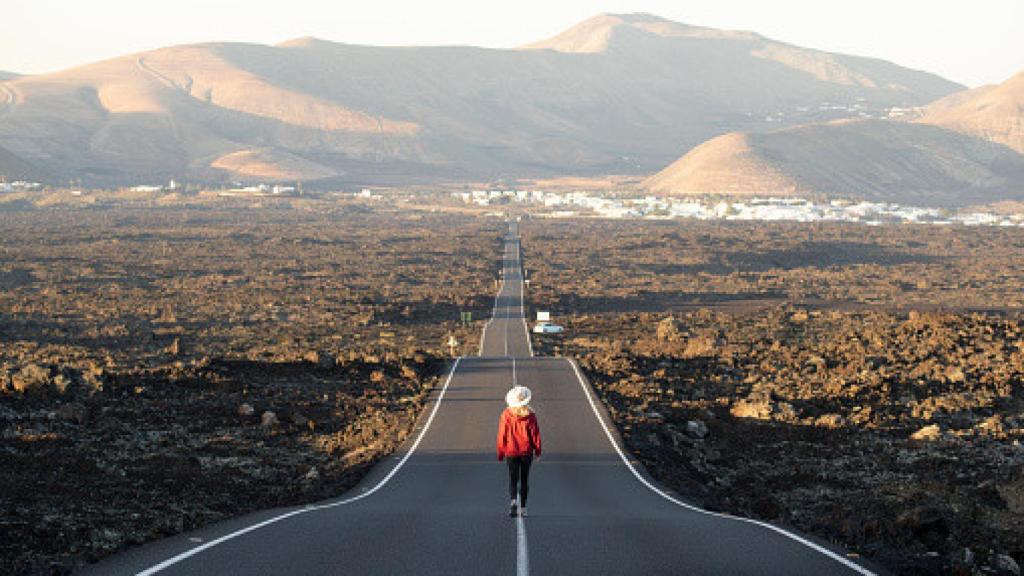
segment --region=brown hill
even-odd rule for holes
[[[937,125],[1004,144],[1024,154],[1024,70],[1000,85],[983,87],[954,94],[939,100],[926,107],[920,122]]]
[[[961,206],[986,203],[1006,199],[1024,199],[1024,156],[1003,145],[933,126],[876,120],[872,121],[847,121],[798,127],[763,134],[729,134],[706,142],[642,184],[649,191],[664,194],[718,194],[749,195],[824,194],[829,196],[929,206]]]
[[[0,145],[57,175],[102,183],[178,179],[331,178],[348,182],[367,182],[649,172],[670,162],[681,150],[728,131],[774,128],[780,118],[789,123],[812,121],[820,103],[880,108],[923,104],[962,88],[941,78],[879,61],[808,50],[768,40],[755,34],[693,27],[646,15],[601,15],[552,40],[519,50],[491,50],[467,47],[391,48],[346,45],[308,38],[273,46],[246,44],[206,44],[178,46],[113,59],[51,74],[0,81]]]

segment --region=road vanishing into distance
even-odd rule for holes
[[[360,484],[341,497],[318,504],[258,512],[130,550],[85,569],[83,574],[196,575],[482,574],[569,574],[816,575],[876,573],[832,546],[768,524],[707,512],[692,506],[657,485],[624,450],[611,422],[577,367],[569,359],[533,357],[524,316],[522,272],[517,224],[512,222],[506,234],[501,285],[491,318],[485,326],[479,356],[458,358],[444,381],[434,392],[406,445],[374,468]],[[508,517],[507,467],[496,459],[494,440],[506,390],[514,384],[530,386],[544,441],[543,459],[533,465],[528,519]]]

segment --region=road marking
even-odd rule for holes
[[[527,535],[525,525],[522,515],[518,515],[516,519],[517,533],[517,554],[516,558],[517,564],[517,576],[528,576],[529,572],[529,565]]]
[[[516,260],[519,268],[520,280],[520,318],[522,322],[530,356],[534,356],[528,324],[525,315],[525,305],[524,301],[525,289],[525,280],[522,273],[523,271],[521,259],[521,239],[518,238],[518,229],[517,227],[516,255]]]
[[[484,345],[488,329],[495,318],[497,311],[498,302],[500,295],[504,288],[505,282],[504,277],[502,277],[498,293],[495,297],[495,302],[492,308],[492,316],[485,324],[482,333],[479,347],[478,356],[483,356]]]
[[[525,317],[525,307],[524,302],[525,286],[524,279],[522,275],[522,264],[520,258],[519,262],[520,268],[520,314],[528,347],[529,357],[534,355],[532,346],[532,342],[529,331],[528,324]]]
[[[370,496],[384,486],[403,466],[414,453],[427,432],[438,411],[446,392],[462,358],[458,357],[453,365],[438,396],[437,400],[421,432],[399,463],[378,483],[371,489],[356,496],[340,501],[328,504],[309,506],[287,512],[225,535],[172,557],[158,564],[137,573],[137,576],[149,576],[190,557],[229,540],[285,519],[312,511],[323,510],[342,506]]]
[[[648,488],[672,503],[697,513],[715,517],[749,523],[771,530],[806,546],[824,555],[865,576],[877,576],[875,573],[826,548],[781,528],[762,521],[709,511],[683,502],[673,497],[650,483],[639,473],[626,456],[616,441],[608,426],[602,417],[596,405],[593,397],[575,361],[571,359],[564,359],[571,365],[597,420],[603,429],[611,445],[636,479]]]

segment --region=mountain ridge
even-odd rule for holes
[[[102,184],[177,178],[200,181],[259,180],[273,174],[357,184],[389,184],[460,179],[654,172],[686,149],[717,135],[738,130],[762,130],[807,120],[798,116],[824,102],[875,107],[921,105],[962,88],[955,83],[887,63],[793,47],[755,35],[690,26],[648,15],[604,16],[589,24],[614,25],[616,49],[601,53],[568,53],[545,49],[490,49],[470,47],[377,47],[337,43],[307,36],[272,45],[224,42],[178,45],[106,60],[45,75],[0,81],[0,146],[58,176]]]

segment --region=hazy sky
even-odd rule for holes
[[[518,0],[510,3],[479,0],[335,0],[331,1],[293,0],[4,0],[4,23],[0,36],[0,70],[28,73],[46,72],[118,55],[174,44],[202,41],[244,41],[273,44],[291,38],[310,35],[339,42],[386,45],[422,45],[455,44],[501,48],[519,45],[551,36],[577,22],[601,12],[649,12],[681,22],[723,28],[753,30],[772,38],[808,47],[887,59],[905,66],[930,71],[971,86],[1002,81],[1024,68],[1024,0],[860,0],[844,2],[825,0],[651,0],[620,1],[584,0]]]

